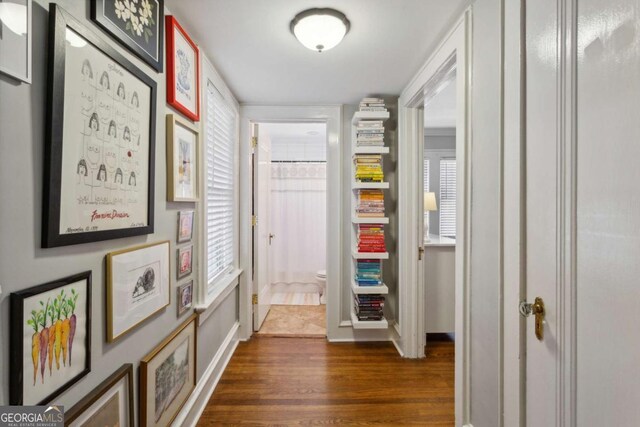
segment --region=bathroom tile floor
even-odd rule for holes
[[[326,305],[320,305],[316,306],[308,305],[272,305],[270,311],[257,334],[261,336],[286,337],[315,337],[326,336]]]

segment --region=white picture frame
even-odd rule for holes
[[[32,78],[32,0],[0,0],[0,34],[3,34],[0,38],[0,72],[25,83],[31,84]]]

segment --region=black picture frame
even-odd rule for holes
[[[105,12],[105,8],[115,2],[115,0],[91,0],[91,19],[115,40],[116,40],[149,65],[159,73],[163,73],[164,37],[164,0],[147,0],[152,4],[156,18],[149,21],[149,23],[155,31],[155,49],[156,53],[154,56],[144,45],[149,43],[144,36],[154,31],[143,27],[143,35],[137,36],[132,29],[130,20],[127,27],[124,18],[121,23],[117,16],[113,15],[110,18]],[[137,8],[138,16],[141,16],[143,9],[142,5],[138,3]],[[130,35],[127,31],[131,31]]]
[[[86,243],[154,233],[155,146],[156,128],[157,82],[143,72],[110,45],[85,27],[71,15],[53,2],[50,6],[49,20],[49,55],[46,133],[44,160],[42,247],[47,248]],[[148,143],[148,179],[146,211],[147,215],[146,224],[122,228],[93,231],[89,230],[65,234],[61,232],[61,201],[62,167],[64,144],[63,136],[65,128],[65,77],[66,33],[68,28],[81,37],[83,41],[90,44],[136,78],[143,84],[149,87],[150,93]]]
[[[75,384],[91,371],[91,301],[92,271],[87,271],[17,292],[10,294],[10,335],[9,339],[10,347],[9,397],[10,405],[19,405],[32,404],[43,405],[48,403]],[[35,403],[29,401],[25,403],[24,386],[24,381],[30,381],[30,376],[25,375],[25,362],[24,348],[25,326],[24,318],[25,312],[25,302],[31,298],[43,293],[72,285],[82,280],[86,280],[85,307],[84,316],[86,320],[84,326],[85,337],[84,344],[85,363],[81,371],[45,397]],[[71,366],[71,349],[68,349],[69,361],[69,369]],[[36,381],[39,368],[35,367],[34,384]],[[46,376],[46,369],[41,362],[39,366],[45,368],[42,376]],[[79,329],[74,329],[77,334]]]

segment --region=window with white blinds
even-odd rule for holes
[[[442,236],[455,238],[456,234],[456,162],[455,158],[442,158],[440,161],[440,192],[439,215],[440,219],[439,224],[440,229],[439,234]]]
[[[221,275],[231,270],[235,262],[235,229],[234,224],[235,202],[235,164],[234,159],[236,128],[236,117],[235,112],[222,97],[212,83],[208,81],[206,103],[206,212],[207,252],[206,256],[208,289],[209,293],[215,289],[215,285]]]
[[[426,194],[426,192],[430,192],[430,161],[428,158],[424,158],[423,177],[424,188],[423,190]],[[424,221],[428,224],[430,229],[429,217],[429,211],[424,210]]]

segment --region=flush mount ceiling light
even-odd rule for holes
[[[336,10],[328,8],[316,8],[306,10],[297,14],[291,22],[290,26],[290,30],[299,41],[303,45],[309,49],[321,52],[331,49],[340,43],[349,30],[351,24],[344,14]]]

